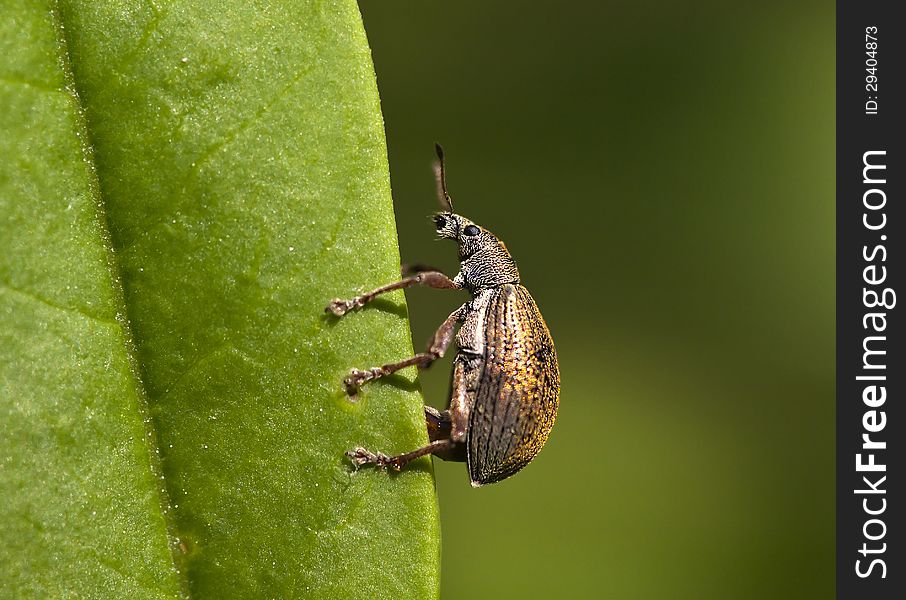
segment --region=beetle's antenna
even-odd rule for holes
[[[437,183],[437,190],[438,198],[442,208],[449,212],[453,213],[453,205],[452,200],[447,191],[445,179],[445,166],[444,153],[443,149],[439,143],[435,143],[435,148],[438,160],[434,166],[435,175]]]

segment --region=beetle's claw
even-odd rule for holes
[[[393,466],[398,470],[391,458],[381,452],[375,453],[361,447],[358,447],[353,450],[346,452],[346,455],[357,469],[365,465],[371,464],[384,469],[388,466]]]
[[[345,452],[345,454],[356,468],[357,469],[362,466],[368,464],[377,458],[374,454],[363,448],[358,447],[353,450]]]
[[[343,381],[348,396],[352,397],[356,395],[364,381],[363,372],[357,369],[352,369],[349,375]]]
[[[325,312],[331,313],[337,317],[341,317],[348,313],[353,307],[355,303],[351,301],[339,299],[332,299],[325,309]]]
[[[347,395],[351,397],[356,395],[359,390],[365,383],[374,379],[378,376],[377,369],[373,369],[365,371],[358,369],[352,369],[349,374],[344,380],[344,385],[346,389]]]

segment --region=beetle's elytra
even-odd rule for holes
[[[398,469],[417,458],[431,453],[446,460],[466,461],[473,487],[500,481],[519,471],[538,454],[548,437],[558,410],[560,383],[556,351],[548,329],[529,291],[521,285],[517,267],[506,246],[487,230],[453,212],[452,201],[446,189],[443,151],[438,144],[436,170],[439,198],[444,210],[433,217],[438,236],[458,241],[461,268],[453,280],[437,270],[415,269],[404,274],[403,279],[349,300],[333,300],[325,310],[339,317],[364,305],[382,293],[417,285],[441,289],[466,289],[472,297],[448,317],[433,336],[427,351],[404,360],[365,370],[353,369],[344,382],[348,395],[354,395],[363,384],[410,366],[425,367],[443,355],[453,339],[454,329],[459,325],[448,409],[442,412],[426,405],[425,412],[430,444],[395,457],[358,448],[346,454],[358,466],[369,464]]]

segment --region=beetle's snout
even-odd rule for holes
[[[441,212],[433,215],[432,218],[433,219],[437,234],[442,238],[455,238],[457,234],[458,222],[457,218],[454,214],[446,212]]]

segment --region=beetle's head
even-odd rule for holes
[[[441,212],[433,214],[433,219],[437,233],[440,238],[457,240],[459,247],[460,260],[464,260],[482,250],[498,245],[499,241],[491,232],[477,225],[463,216],[450,212]]]
[[[462,274],[468,287],[475,288],[508,283],[518,283],[519,275],[515,263],[504,244],[493,233],[462,216],[451,212],[440,212],[432,216],[439,238],[452,239],[458,242]]]

